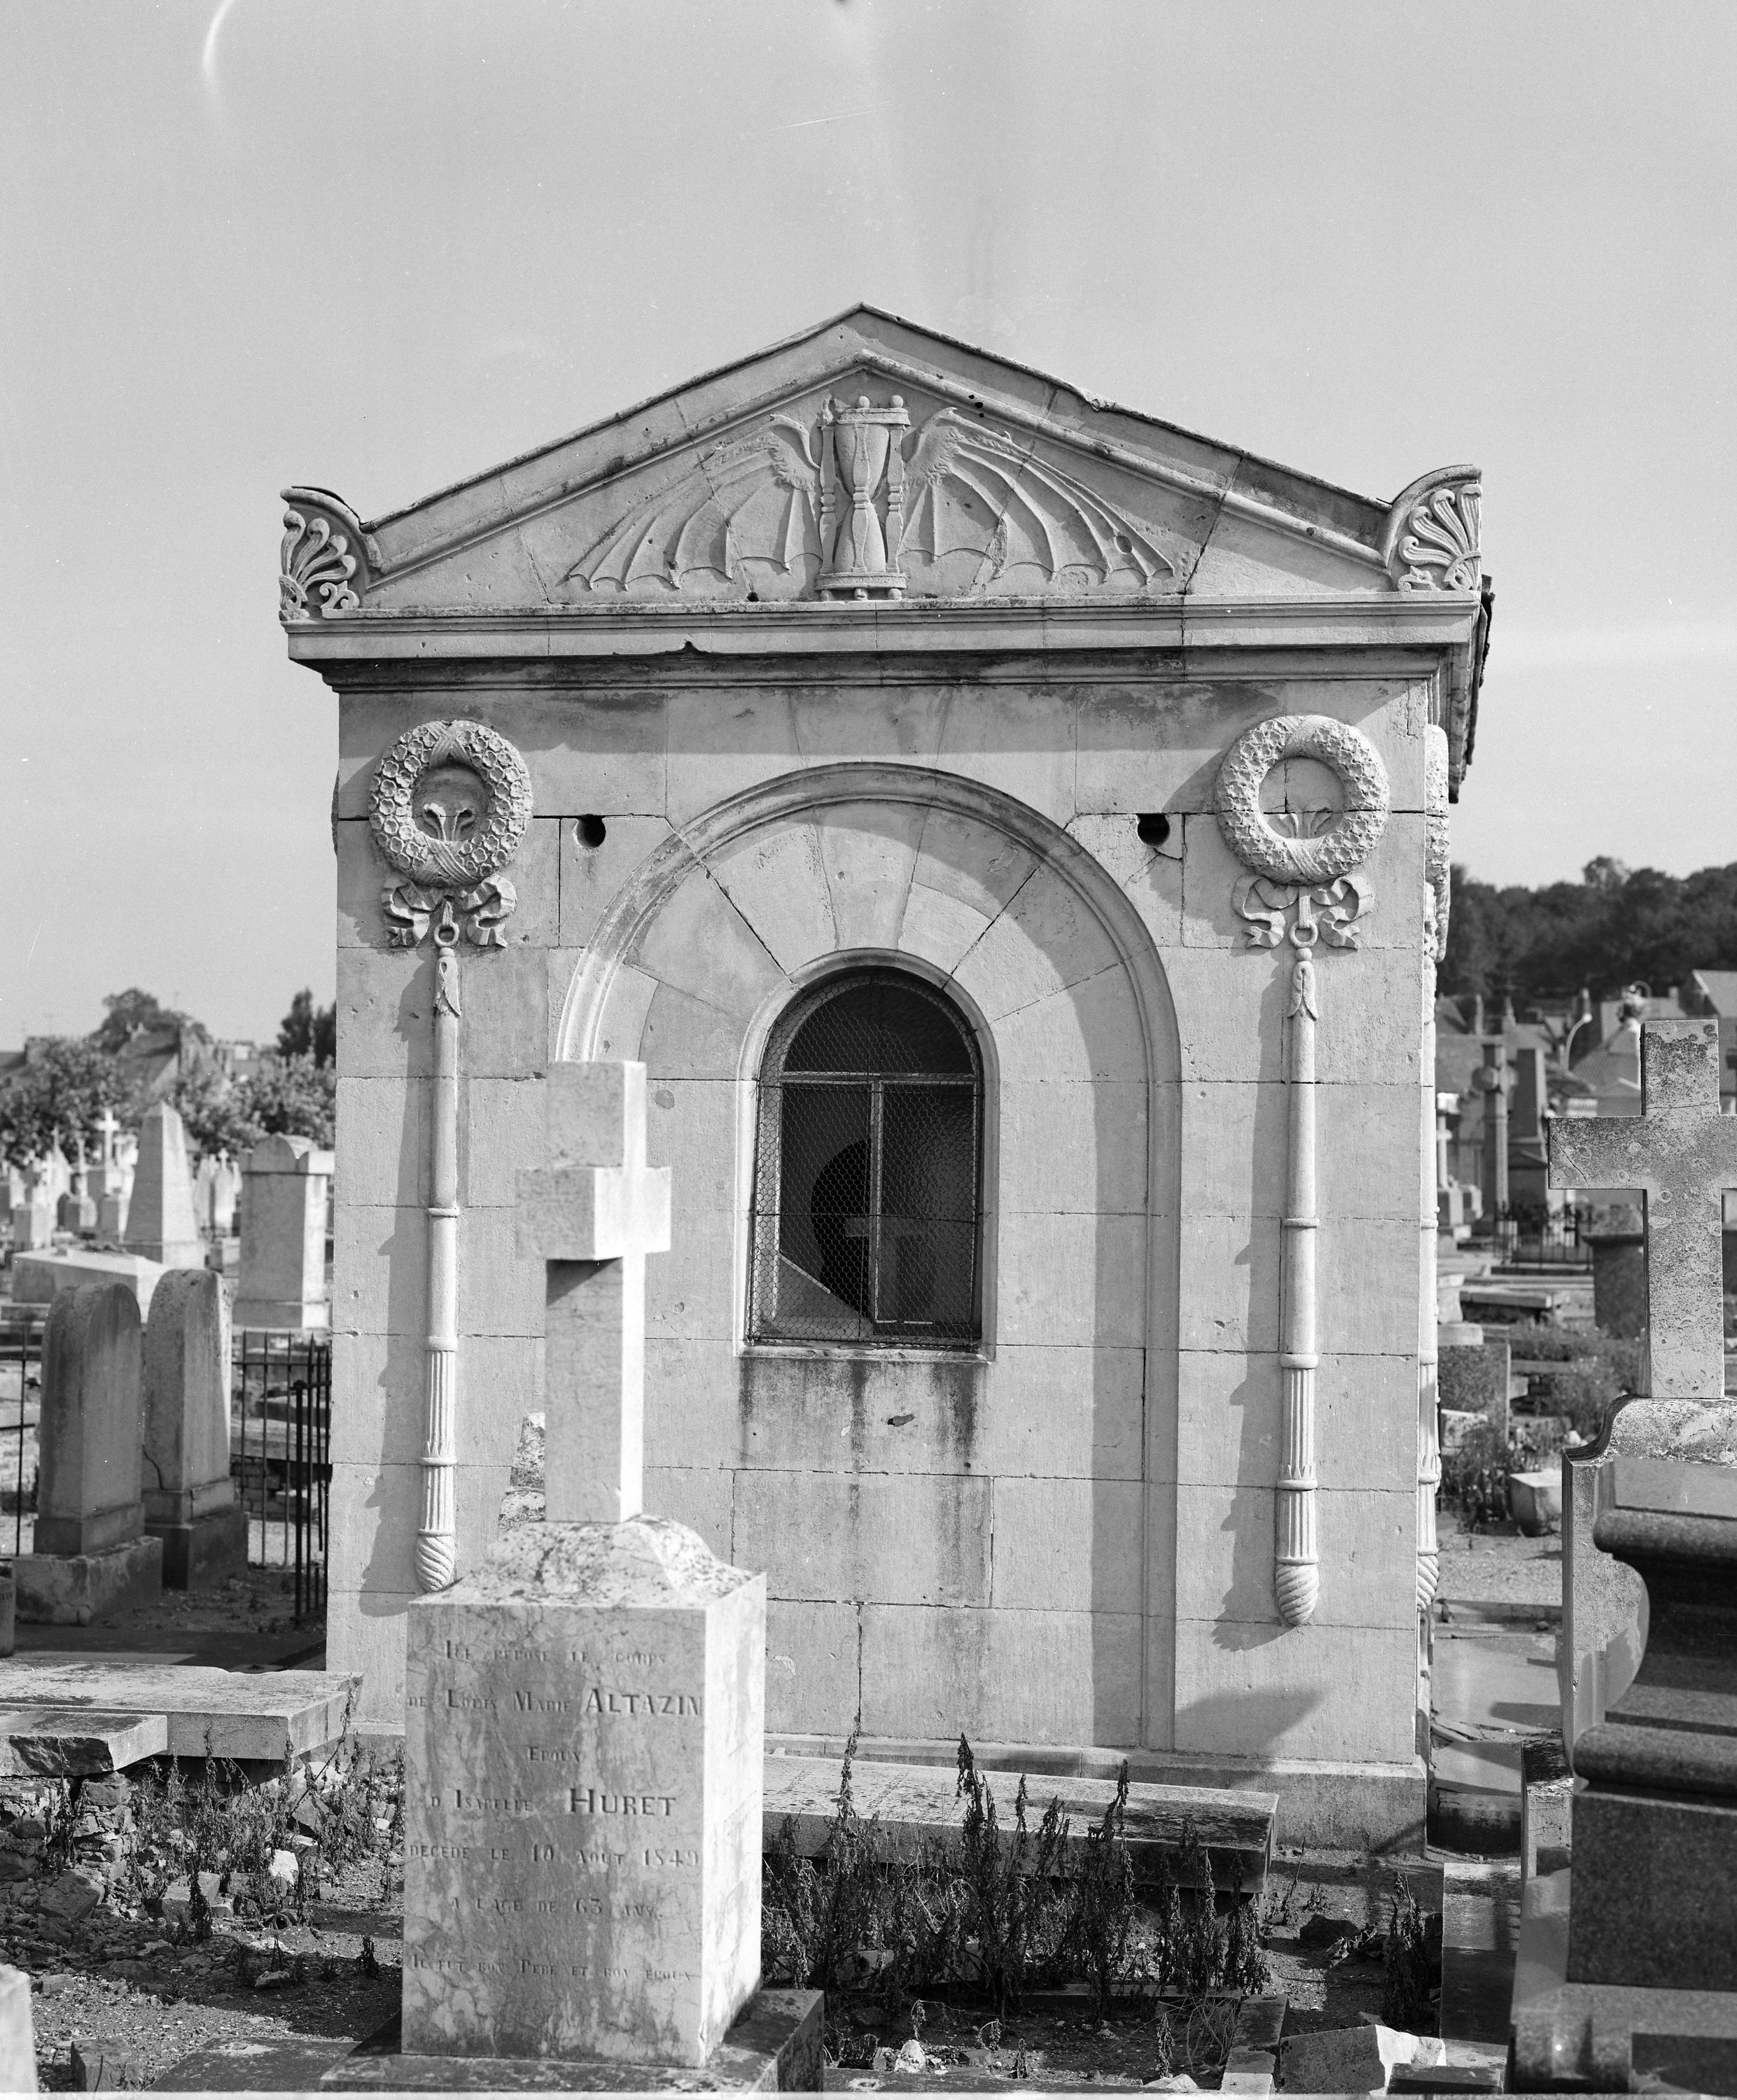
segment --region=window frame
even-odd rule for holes
[[[881,1361],[901,1359],[982,1360],[988,1355],[988,1238],[992,1068],[979,1024],[947,987],[898,962],[864,956],[806,984],[774,1017],[765,1035],[749,1088],[745,1272],[742,1296],[744,1349],[756,1353],[862,1357]],[[869,1092],[869,1201],[875,1245],[870,1273],[877,1304],[882,1282],[881,1236],[886,1215],[880,1173],[885,1092],[889,1085],[969,1088],[972,1098],[970,1333],[954,1339],[937,1339],[927,1326],[909,1322],[849,1337],[807,1335],[778,1329],[776,1308],[762,1310],[759,1279],[768,1266],[775,1278],[782,1252],[785,1088],[786,1084]],[[965,1048],[970,1070],[945,1073],[787,1072],[784,1063],[802,1030],[824,1007],[855,989],[880,982],[921,998],[936,1008]],[[865,1327],[879,1325],[863,1315]]]

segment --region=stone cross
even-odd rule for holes
[[[106,1167],[116,1163],[115,1140],[122,1127],[110,1107],[105,1106],[97,1122],[97,1127],[102,1140],[101,1164]]]
[[[546,1166],[518,1173],[518,1251],[546,1262],[546,1516],[548,1522],[620,1523],[640,1513],[643,1503],[645,1256],[670,1246],[670,1175],[646,1163],[645,1067],[639,1062],[553,1063],[546,1075]]]
[[[1644,1021],[1642,1034],[1642,1112],[1639,1117],[1557,1118],[1549,1127],[1549,1180],[1552,1187],[1631,1187],[1643,1191],[1646,1236],[1647,1319],[1642,1374],[1644,1391],[1655,1399],[1720,1400],[1723,1392],[1722,1300],[1722,1192],[1737,1185],[1737,1119],[1720,1114],[1717,1021],[1686,1018]]]

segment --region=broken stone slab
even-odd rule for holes
[[[1182,1883],[1188,1878],[1183,1846],[1183,1826],[1190,1823],[1210,1854],[1218,1886],[1233,1886],[1240,1871],[1247,1892],[1258,1894],[1270,1864],[1277,1796],[1218,1789],[1132,1783],[1125,1810],[1125,1835],[1137,1880],[1151,1882],[1165,1876]],[[954,1767],[858,1759],[851,1768],[852,1798],[864,1823],[878,1818],[880,1845],[886,1859],[910,1856],[919,1840],[957,1831],[960,1814]],[[798,1855],[818,1856],[833,1821],[839,1784],[839,1765],[827,1758],[780,1756],[766,1761],[764,1815],[767,1831],[781,1830],[788,1820]],[[1087,1826],[1100,1823],[1117,1789],[1109,1780],[1033,1774],[1028,1778],[1028,1797],[1033,1815],[1041,1815],[1052,1796],[1059,1797],[1071,1826],[1070,1846],[1083,1848]],[[1000,1807],[1005,1837],[1011,1842],[1011,1807],[1019,1780],[1017,1773],[983,1772]]]
[[[1358,2027],[1300,2035],[1285,2040],[1280,2048],[1282,2089],[1289,2093],[1366,2093],[1386,2090],[1395,2067],[1441,2063],[1444,2059],[1444,2047],[1439,2038],[1417,2036],[1372,2022]]]
[[[0,1776],[91,1777],[114,1772],[167,1750],[168,1727],[165,1715],[85,1709],[25,1709],[0,1711]]]
[[[751,2001],[748,2010],[699,2067],[568,2058],[405,2056],[399,2053],[400,2028],[396,2021],[343,2058],[319,2079],[319,2090],[333,2091],[722,2091],[738,2090],[820,2091],[824,2085],[823,1992],[808,1990],[762,1989]]]
[[[167,1723],[167,1754],[179,1757],[219,1756],[270,1762],[320,1749],[339,1736],[360,1695],[360,1674],[302,1671],[232,1672],[202,1665],[165,1665],[148,1657],[120,1663],[49,1654],[16,1657],[0,1664],[0,1710],[41,1707],[161,1714]]]
[[[141,2088],[146,2078],[144,2059],[111,2043],[77,2036],[69,2045],[72,2089],[95,2092]]]
[[[161,1539],[147,1537],[132,1539],[107,1551],[92,1554],[35,1554],[17,1557],[12,1563],[16,1619],[27,1624],[87,1626],[116,1612],[153,1603],[161,1594],[163,1548]]]
[[[1235,2048],[1258,2051],[1275,2051],[1280,2046],[1289,2001],[1284,1994],[1254,1996],[1243,2000],[1239,2005],[1232,2039]]]
[[[1269,2095],[1275,2090],[1276,2057],[1271,2051],[1248,2048],[1234,2048],[1229,2052],[1221,2082],[1221,2091]]]

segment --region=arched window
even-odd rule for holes
[[[977,1282],[983,1092],[981,1059],[972,1034],[948,999],[918,980],[889,969],[866,969],[829,980],[794,1003],[772,1033],[762,1066],[759,1093],[749,1339],[968,1349],[980,1338]]]

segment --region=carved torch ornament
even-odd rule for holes
[[[415,1556],[418,1583],[425,1592],[444,1588],[457,1578],[456,1414],[457,1399],[457,1081],[461,1003],[458,955],[461,937],[484,950],[505,946],[502,924],[517,904],[513,885],[499,871],[521,843],[533,813],[529,776],[520,754],[495,731],[479,721],[450,720],[421,724],[400,737],[377,765],[369,797],[369,824],[376,846],[400,880],[385,887],[382,902],[391,946],[413,948],[431,933],[435,968],[432,1024],[434,1080],[428,1218],[428,1304],[422,1510]]]
[[[1446,954],[1451,894],[1448,801],[1449,752],[1446,732],[1433,724],[1426,729],[1425,752],[1425,871],[1421,1057],[1423,1080],[1421,1151],[1421,1283],[1420,1295],[1418,1347],[1419,1369],[1417,1599],[1419,1613],[1429,1612],[1439,1586],[1439,1559],[1435,1502],[1442,1472],[1439,1429],[1438,1250],[1434,1146],[1435,1109],[1435,972]]]
[[[1287,1007],[1288,1180],[1281,1283],[1282,1440],[1277,1501],[1275,1595],[1280,1617],[1289,1626],[1307,1623],[1317,1606],[1319,1586],[1314,1447],[1315,1388],[1318,1365],[1315,1035],[1320,999],[1314,955],[1318,944],[1354,949],[1372,893],[1359,871],[1384,829],[1391,805],[1389,779],[1378,752],[1359,730],[1327,717],[1275,717],[1253,726],[1235,741],[1220,766],[1215,809],[1225,840],[1251,872],[1236,884],[1232,906],[1249,923],[1251,946],[1291,948]],[[1261,808],[1260,790],[1269,772],[1288,759],[1319,761],[1336,774],[1342,788],[1343,808],[1309,817],[1274,816]]]

